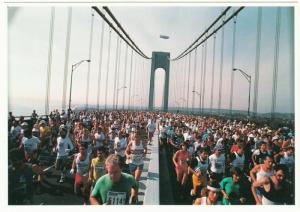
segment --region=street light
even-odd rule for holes
[[[199,111],[200,113],[201,105],[201,96],[200,92],[199,92],[195,90],[192,91],[192,92],[197,94],[199,97]]]
[[[72,82],[73,72],[81,63],[86,62],[91,62],[91,60],[82,60],[77,63],[75,64],[72,64],[71,79],[70,83],[70,87],[69,102],[69,112],[71,109],[71,100],[72,86]]]
[[[249,75],[242,70],[237,68],[233,68],[233,71],[240,71],[240,72],[246,79],[249,83],[249,89],[248,104],[248,117],[250,117],[250,101],[251,85],[251,75]]]
[[[136,95],[132,95],[131,98],[132,99],[131,102],[133,105],[134,106],[135,105],[134,98],[134,97],[138,97],[140,95],[134,94]]]
[[[200,96],[200,93],[197,91],[193,90],[192,92],[198,94],[196,95]]]
[[[142,107],[143,99],[144,98],[140,97],[140,110],[142,110]]]
[[[178,99],[183,101],[183,103],[182,107],[184,107],[184,102],[186,102],[186,99],[185,99],[181,97],[182,98]]]
[[[122,89],[124,88],[128,88],[125,86],[119,88],[118,87],[117,92]]]
[[[119,91],[122,89],[128,88],[125,86],[123,86],[117,89],[117,96],[116,105],[116,109],[118,109],[118,101]]]

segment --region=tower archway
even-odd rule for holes
[[[162,68],[165,72],[164,90],[163,97],[163,111],[168,111],[168,105],[169,85],[169,77],[170,57],[170,53],[168,52],[152,52],[151,72],[150,81],[149,99],[148,106],[148,110],[152,111],[154,107],[153,106],[154,92],[155,72],[158,68]]]

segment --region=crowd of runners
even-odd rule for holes
[[[170,175],[174,182],[174,187],[175,201],[180,204],[209,205],[219,204],[222,205],[231,205],[260,204],[266,205],[275,204],[294,204],[294,193],[295,189],[294,170],[295,166],[294,155],[294,130],[293,126],[283,126],[277,129],[273,129],[265,124],[263,125],[254,122],[230,120],[223,118],[204,117],[188,115],[172,114],[159,114],[159,134],[161,146],[165,148],[167,157],[171,171]]]
[[[156,127],[152,120],[153,116],[149,113],[137,112],[120,112],[116,111],[104,112],[88,112],[84,111],[76,112],[60,112],[55,110],[48,116],[38,116],[34,110],[32,116],[28,119],[20,116],[17,120],[10,112],[8,121],[9,163],[9,204],[32,204],[32,198],[34,194],[42,193],[43,187],[43,181],[47,176],[47,172],[54,168],[61,174],[58,183],[62,184],[65,183],[67,173],[74,177],[74,194],[83,198],[85,204],[135,204],[139,201],[137,197],[138,191],[138,183],[143,170],[144,163],[144,159],[147,153],[147,145],[151,145],[151,141]],[[48,167],[42,167],[40,158],[44,153],[56,157],[55,163]],[[34,176],[36,180],[33,181]]]
[[[209,204],[237,205],[242,204],[294,204],[294,139],[294,128],[290,126],[283,126],[277,129],[272,129],[268,125],[260,126],[256,122],[229,120],[218,117],[207,117],[174,113],[135,111],[98,111],[60,112],[55,110],[48,116],[38,116],[34,110],[27,122],[23,116],[17,119],[10,113],[8,118],[9,174],[9,204],[32,204],[32,197],[34,193],[42,192],[44,179],[47,178],[47,171],[53,168],[60,172],[59,183],[64,184],[67,172],[74,178],[74,194],[83,198],[85,204],[137,204],[138,185],[144,164],[144,159],[147,152],[147,145],[151,145],[156,129],[161,151],[166,151],[166,157],[159,160],[168,160],[171,178],[174,182],[173,193],[177,204],[192,204],[196,205]],[[56,156],[54,165],[47,168],[41,166],[39,156],[44,153]],[[34,184],[33,177],[37,180]]]

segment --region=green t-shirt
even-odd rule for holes
[[[105,203],[113,205],[122,205],[129,204],[129,200],[131,193],[131,188],[137,189],[138,185],[133,176],[122,172],[121,175],[119,182],[113,184],[108,174],[105,175],[99,178],[95,185],[95,186],[92,192],[92,196],[93,196],[100,200],[101,203]]]
[[[220,183],[221,188],[224,190],[229,197],[229,201],[223,197],[222,203],[224,204],[222,205],[237,204],[239,202],[240,194],[240,185],[238,183],[234,183],[232,177],[226,177],[228,178],[224,178]],[[230,204],[229,202],[230,200]]]

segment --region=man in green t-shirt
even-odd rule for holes
[[[225,205],[238,205],[243,204],[247,201],[246,200],[241,194],[241,192],[240,179],[242,175],[242,171],[238,168],[234,167],[232,167],[231,171],[230,169],[231,175],[233,177],[227,177],[223,179],[220,183],[221,188],[221,192],[223,195],[222,204]]]
[[[133,176],[122,172],[120,167],[118,157],[113,154],[106,159],[105,164],[108,172],[109,173],[99,178],[90,196],[90,203],[93,205],[101,204],[114,205],[122,205],[129,204],[131,199],[133,203],[137,201],[138,187],[138,183],[135,181]]]

